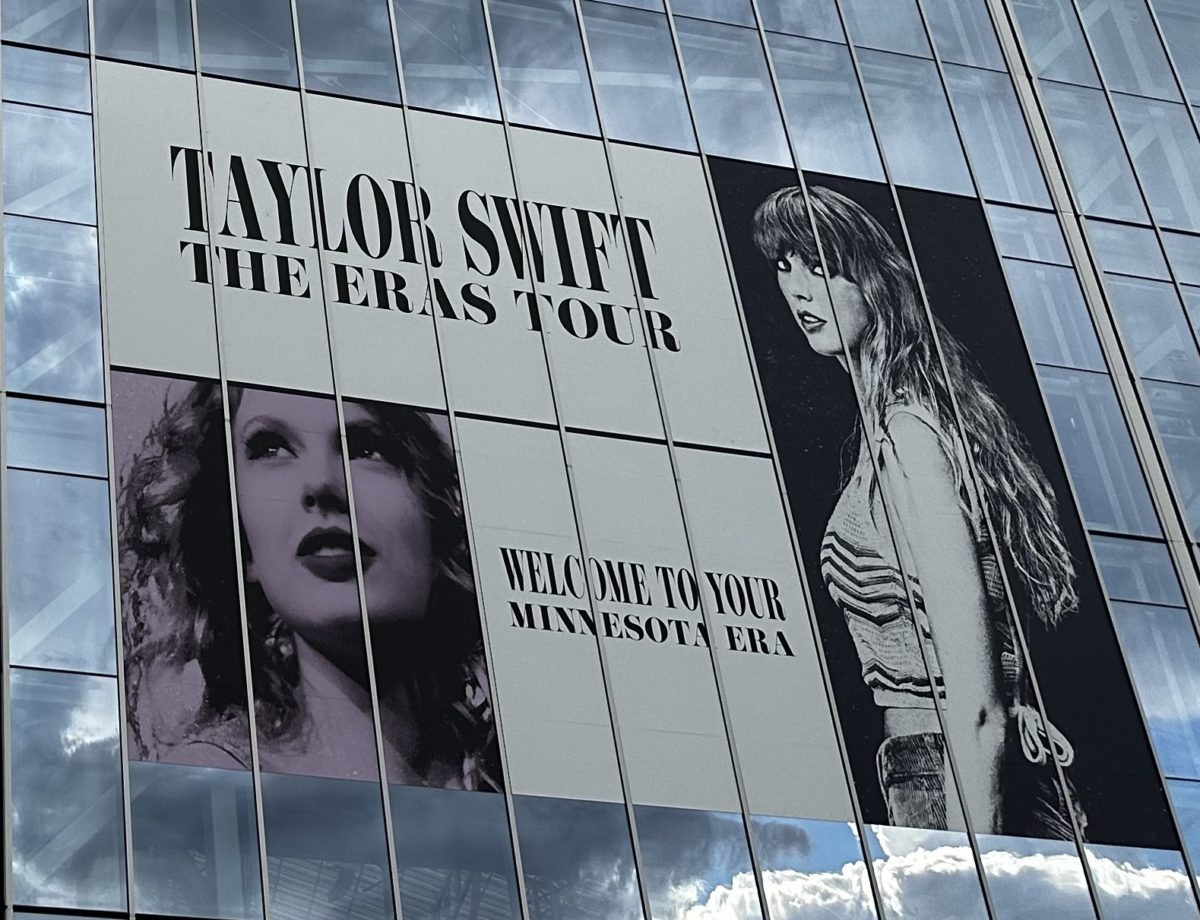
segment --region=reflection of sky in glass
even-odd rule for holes
[[[1172,606],[1184,606],[1185,601],[1168,550],[1164,544],[1109,536],[1093,535],[1091,541],[1108,596],[1115,600],[1125,600]]]
[[[566,0],[490,0],[492,25],[508,116],[516,124],[550,128],[586,134],[596,134],[598,129],[590,86],[587,78],[582,45],[572,4]]]
[[[1085,849],[1105,920],[1186,920],[1200,916],[1187,877],[1181,854],[1175,851],[1140,849],[1130,847],[1087,845]]]
[[[298,0],[297,6],[302,57],[307,89],[316,91],[386,102],[398,102],[400,98],[387,4],[390,0],[357,0],[353,2],[331,3],[326,0]]]
[[[727,813],[638,805],[634,809],[645,877],[644,882],[654,920],[693,920],[695,910],[713,902],[713,895],[719,890],[755,890],[749,852],[742,816]],[[721,900],[729,920],[755,920],[762,916],[757,898],[735,897]],[[808,847],[808,838],[802,828],[777,825],[769,830],[781,846],[797,849]]]
[[[513,802],[531,920],[643,920],[625,805],[617,803],[583,801],[516,795]]]
[[[134,882],[137,907],[140,912],[200,916],[222,920],[253,920],[262,915],[258,846],[251,777],[247,772],[145,762],[129,763],[134,863]]]
[[[111,549],[110,545],[107,482],[100,480],[79,478],[57,474],[9,470],[8,483],[10,522],[9,542],[10,658],[15,663],[113,674],[115,664]]]
[[[699,131],[707,153],[779,165],[792,165],[779,109],[776,104],[759,32],[752,29],[679,17],[676,24]]]
[[[5,317],[7,385],[11,390],[99,402],[103,400],[99,290],[95,229],[9,216],[5,220]]]
[[[1200,387],[1155,381],[1145,381],[1145,387],[1154,421],[1171,465],[1177,496],[1181,502],[1194,539],[1200,540]]]
[[[87,59],[17,46],[5,47],[1,61],[3,69],[3,97],[8,101],[43,105],[89,113],[91,108],[90,75]]]
[[[94,224],[96,219],[94,173],[91,118],[84,114],[57,111],[6,102],[3,106],[3,187],[5,212],[9,213]]]
[[[1186,610],[1138,604],[1114,602],[1112,606],[1121,643],[1165,774],[1172,777],[1200,778],[1200,649],[1191,619]]]
[[[9,397],[6,404],[6,420],[8,437],[7,460],[10,467],[21,467],[103,477],[107,472],[107,454],[105,416],[102,408],[67,403]]]
[[[87,0],[57,0],[53,4],[43,0],[6,0],[0,7],[0,14],[4,40],[84,52],[88,50]]]
[[[394,916],[390,886],[387,881],[387,858],[383,820],[381,788],[376,782],[295,776],[265,772],[262,777],[262,803],[269,871],[272,920],[390,920]]]
[[[19,903],[93,909],[124,910],[125,902],[117,685],[114,678],[16,670],[11,676],[13,900]]]
[[[193,46],[189,0],[94,0],[95,34],[98,55],[134,62],[152,64],[188,70],[194,69]]]
[[[768,32],[767,39],[788,120],[788,127],[800,167],[805,170],[870,179],[883,180],[883,173],[874,136],[871,131],[865,105],[847,47],[840,44]]]
[[[857,46],[926,57],[932,56],[915,0],[841,0],[851,41]]]
[[[490,51],[487,42],[481,0],[394,0],[396,25],[408,104],[446,112],[499,119],[499,108]]]
[[[474,918],[481,920],[520,920],[514,861],[504,797],[493,793],[394,785],[389,787],[403,920],[448,920]],[[446,913],[446,906],[462,891],[469,892],[458,913]]]
[[[1049,840],[980,835],[977,840],[994,907],[999,918],[1027,918],[1030,906],[1035,905],[1039,916],[1052,916],[1057,920],[1095,920],[1095,913],[1088,891],[1082,863],[1076,845],[1072,841]],[[1030,885],[1040,885],[1035,894],[1030,889]]]
[[[1167,282],[1109,276],[1107,282],[1109,297],[1117,316],[1120,328],[1136,369],[1140,376],[1200,385],[1200,352],[1190,334],[1187,318],[1174,286]]]
[[[1040,264],[1023,260],[1005,258],[1003,266],[1031,355],[1036,362],[1105,372],[1106,366],[1079,282],[1073,269],[1065,266]]]
[[[875,912],[861,846],[851,826],[843,822],[752,816],[751,823],[767,901],[772,918],[792,916],[824,920],[847,917],[875,918]]]
[[[197,0],[196,9],[199,31],[202,70],[206,73],[295,87],[298,83],[290,7],[288,0]]]
[[[597,92],[606,133],[613,139],[651,144],[675,149],[694,150],[695,144],[681,78],[666,16],[639,10],[618,8],[609,3],[584,0],[583,9]]]
[[[960,142],[933,62],[881,51],[862,50],[859,55],[864,82],[888,165],[897,183],[914,187],[970,195],[973,190]]]

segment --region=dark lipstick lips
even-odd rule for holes
[[[324,580],[334,582],[344,582],[356,577],[352,535],[343,528],[329,527],[325,528],[315,528],[303,537],[295,552],[301,563],[311,573]],[[376,554],[373,548],[360,540],[359,544],[364,572],[373,562]]]

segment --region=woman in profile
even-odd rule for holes
[[[455,464],[441,433],[427,414],[397,405],[345,403],[346,439],[358,514],[358,554],[355,558],[336,407],[329,398],[230,387],[230,411],[258,751],[263,770],[351,778],[378,774],[356,572],[362,568],[387,769],[391,782],[459,789],[499,789],[502,784],[471,568]],[[249,733],[238,595],[233,569],[229,482],[220,387],[211,381],[193,384],[181,398],[163,400],[161,413],[122,472],[118,523],[131,751],[139,759],[228,767],[249,766]]]
[[[754,213],[754,242],[772,265],[790,314],[815,353],[835,359],[853,376],[861,403],[856,460],[828,522],[821,548],[821,571],[831,598],[844,616],[860,660],[863,679],[882,711],[884,738],[875,760],[891,824],[936,829],[947,828],[946,748],[933,694],[941,700],[964,803],[977,833],[1072,838],[1068,806],[1049,758],[1067,767],[1074,758],[1069,744],[1033,707],[989,524],[1017,574],[1022,607],[1050,628],[1077,608],[1073,570],[1050,485],[1009,415],[974,372],[964,349],[935,318],[931,332],[912,266],[880,224],[856,202],[823,186],[810,189],[811,215],[802,187],[789,187],[773,192]],[[962,419],[966,440],[959,436],[955,410]],[[939,342],[947,373],[939,366]]]

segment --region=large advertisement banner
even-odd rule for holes
[[[903,202],[937,331],[928,322],[888,189],[875,183],[808,175],[808,198],[790,171],[712,159],[714,180],[788,496],[795,519],[856,784],[867,822],[937,828],[952,826],[955,791],[946,780],[944,731],[932,701],[939,696],[962,795],[977,831],[1021,836],[1068,837],[1072,815],[1090,841],[1175,847],[1153,760],[1047,418],[978,202],[942,195],[906,191]],[[1051,770],[1051,757],[1063,767],[1071,791],[1065,795]],[[1043,715],[1032,692],[1031,666],[1045,700]],[[1032,661],[1021,654],[1024,635]]]

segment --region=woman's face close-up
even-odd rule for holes
[[[360,625],[353,544],[335,403],[331,399],[245,389],[233,419],[236,487],[241,523],[248,543],[247,580],[258,584],[271,608],[284,622],[316,647],[343,639]],[[420,617],[426,609],[434,570],[428,517],[407,476],[384,458],[381,430],[367,410],[346,404],[347,439],[359,514],[359,547],[371,619]]]
[[[828,286],[819,266],[809,266],[795,253],[776,260],[777,281],[792,316],[814,351],[823,356],[837,357],[856,352],[869,325],[868,309],[859,286],[841,275],[828,279]]]

